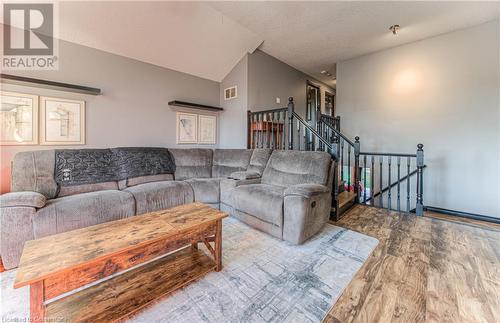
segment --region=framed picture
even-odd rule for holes
[[[198,115],[194,114],[181,112],[177,112],[177,119],[176,140],[177,144],[193,144],[197,143],[197,128]]]
[[[34,145],[38,144],[38,96],[20,93],[2,91],[1,94],[0,119],[0,145]]]
[[[203,115],[199,115],[199,137],[198,144],[216,144],[217,122],[216,116]]]
[[[41,131],[41,145],[76,145],[85,144],[85,101],[46,97],[40,97]]]

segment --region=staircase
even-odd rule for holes
[[[412,212],[423,216],[423,171],[426,167],[424,163],[423,145],[418,143],[416,153],[394,153],[361,151],[360,137],[355,137],[354,142],[340,131],[340,117],[334,117],[322,115],[313,122],[308,122],[296,113],[293,98],[289,98],[287,107],[263,111],[248,112],[248,148],[264,148],[315,151],[324,151],[329,153],[336,164],[336,176],[334,181],[331,216],[331,220],[337,220],[351,207],[356,204],[362,204],[402,212]]]

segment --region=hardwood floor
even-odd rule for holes
[[[500,232],[497,228],[453,222],[431,217],[420,217],[359,205],[349,211],[336,225],[344,227],[378,238],[380,242],[376,249],[351,282],[326,317],[324,322],[500,322]]]

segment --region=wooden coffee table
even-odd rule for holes
[[[222,219],[228,215],[201,203],[193,203],[173,208],[97,225],[26,242],[24,248],[14,285],[15,289],[30,284],[30,313],[32,321],[41,321],[45,319],[61,319],[69,322],[82,321],[93,322],[118,320],[126,317],[154,300],[183,286],[212,270],[219,271],[222,267]],[[96,284],[50,302],[48,300],[148,261],[149,262]],[[204,243],[212,257],[197,249],[200,242]]]

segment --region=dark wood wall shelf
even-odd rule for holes
[[[225,110],[221,107],[217,107],[199,104],[186,102],[177,100],[173,100],[175,101],[170,101],[168,104],[171,106],[183,107],[186,108],[204,110],[216,112],[220,112]]]
[[[7,74],[2,73],[0,76],[0,82],[2,83],[20,85],[36,87],[56,90],[72,92],[93,95],[98,95],[102,94],[102,89],[85,86],[66,83],[57,82],[46,80],[38,79]]]

